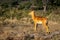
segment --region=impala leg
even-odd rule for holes
[[[36,31],[37,27],[36,29],[37,24],[35,22],[34,30]]]
[[[46,23],[43,24],[45,29],[46,29],[46,32],[49,32],[48,25],[47,27]]]
[[[46,32],[49,32],[48,26],[46,24]]]

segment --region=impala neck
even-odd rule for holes
[[[34,19],[35,18],[35,14],[33,10],[32,15],[32,19]]]

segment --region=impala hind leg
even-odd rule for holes
[[[42,27],[46,29],[46,32],[50,33],[49,32],[48,25],[45,24],[47,23],[43,23],[43,26],[45,27]]]
[[[37,29],[36,25],[37,26],[36,22],[34,25],[34,31],[38,30]]]

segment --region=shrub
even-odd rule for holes
[[[29,2],[23,2],[18,5],[20,6],[19,9],[29,9],[31,5],[31,3]]]

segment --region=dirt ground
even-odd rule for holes
[[[35,33],[33,29],[34,28],[34,24],[30,24],[17,22],[9,24],[10,23],[0,25],[0,40],[60,40],[60,24],[56,22],[50,21],[49,21],[48,25],[50,32],[48,35],[45,30],[45,28],[44,30],[42,25],[38,25],[37,30]]]

